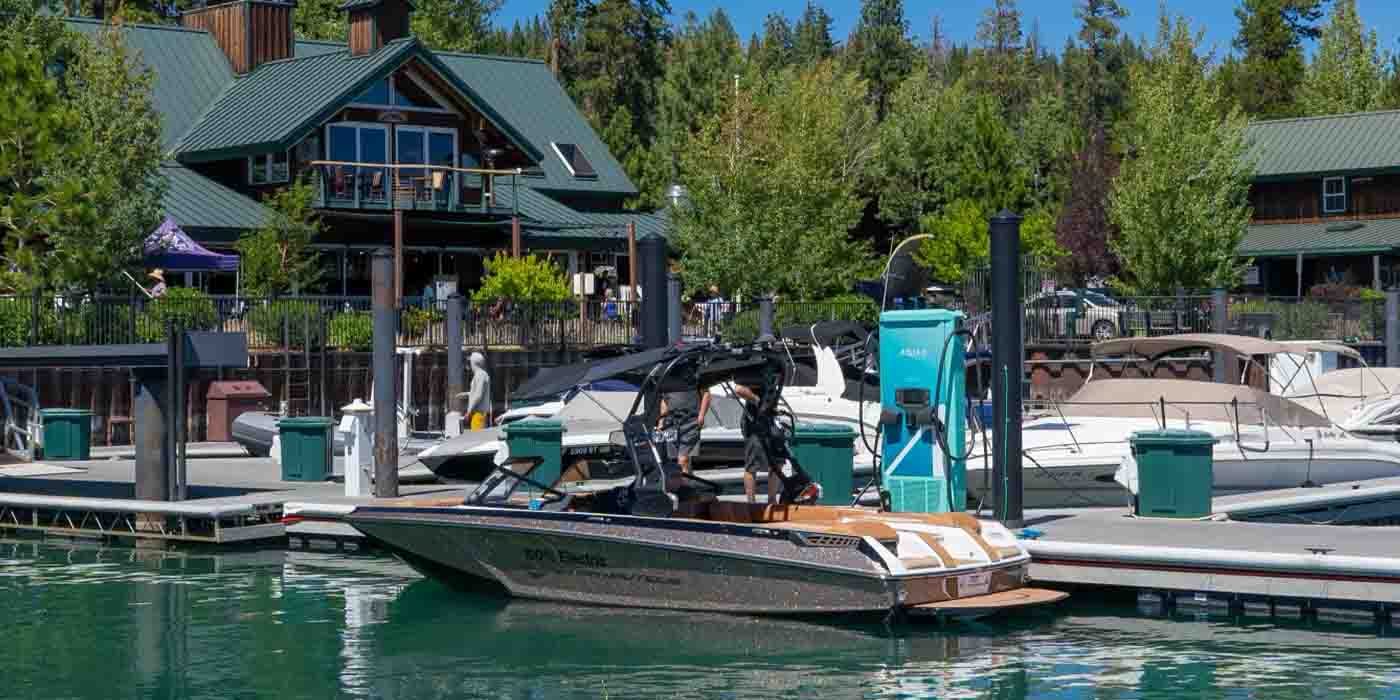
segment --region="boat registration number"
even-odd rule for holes
[[[961,597],[975,595],[982,595],[988,593],[991,581],[991,576],[990,572],[979,573],[963,575],[958,577],[958,595]]]

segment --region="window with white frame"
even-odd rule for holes
[[[1324,179],[1323,206],[1324,213],[1329,214],[1344,213],[1347,209],[1347,192],[1346,177],[1330,177]]]
[[[446,113],[451,111],[445,106],[446,102],[440,94],[420,79],[405,74],[388,77],[373,83],[351,102],[353,106],[372,107],[379,108],[390,107],[398,109]]]
[[[273,153],[256,155],[248,158],[248,184],[255,185],[285,183],[290,180],[289,151],[279,151]]]

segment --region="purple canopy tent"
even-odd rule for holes
[[[203,247],[187,235],[168,215],[159,227],[144,240],[144,257],[146,266],[179,271],[210,271],[237,272],[239,265],[239,256],[215,253]]]

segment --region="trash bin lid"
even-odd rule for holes
[[[1132,434],[1130,441],[1133,445],[1164,446],[1180,446],[1213,445],[1219,441],[1214,436],[1203,431],[1184,429],[1167,429],[1163,430],[1139,431]]]
[[[238,381],[220,381],[212,382],[206,395],[210,399],[257,398],[270,398],[271,394],[259,382],[250,380],[242,380]]]
[[[277,424],[279,428],[325,428],[333,425],[333,420],[328,417],[286,417],[278,419]]]
[[[42,409],[38,412],[43,418],[54,417],[88,417],[92,415],[92,411],[85,409],[59,408],[51,408],[47,409]]]
[[[514,434],[522,435],[531,434],[556,434],[564,432],[562,420],[531,417],[506,424],[503,429],[507,436]]]
[[[848,425],[836,423],[798,423],[795,428],[794,437],[826,439],[824,438],[853,438],[856,434],[855,430]]]

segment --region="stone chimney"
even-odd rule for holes
[[[410,35],[410,19],[414,6],[407,0],[348,0],[339,7],[348,14],[349,34],[349,49],[352,55],[367,55],[379,49],[389,42]]]
[[[293,14],[295,3],[291,1],[259,0],[235,0],[230,2],[189,10],[181,14],[181,26],[208,31],[228,58],[235,73],[244,74],[252,71],[264,63],[294,57]]]

